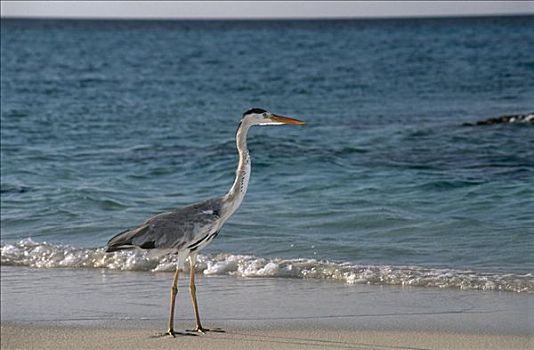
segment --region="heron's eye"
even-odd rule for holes
[[[264,113],[262,114],[265,119],[267,117],[267,113]]]

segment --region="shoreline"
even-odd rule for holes
[[[273,278],[239,278],[224,276],[198,276],[197,291],[203,325],[208,328],[223,328],[227,333],[209,333],[205,335],[179,337],[175,339],[153,338],[154,334],[165,331],[167,326],[169,290],[172,275],[168,273],[129,272],[89,269],[37,269],[2,266],[1,305],[2,349],[167,349],[174,344],[183,344],[186,349],[306,349],[311,348],[382,349],[534,349],[533,295],[502,292],[460,291],[447,289],[336,284],[326,281]],[[186,278],[179,281],[175,327],[178,332],[194,327],[193,315]]]
[[[363,285],[436,288],[523,293],[534,293],[534,279],[526,266],[521,272],[492,271],[481,269],[466,269],[438,266],[433,267],[413,265],[364,265],[347,262],[323,260],[312,258],[264,258],[252,255],[245,255],[226,253],[199,255],[197,262],[197,270],[207,276],[231,276],[239,278],[257,277],[262,278],[291,278],[307,280],[311,279]],[[38,268],[65,268],[69,269],[92,268],[97,270],[105,268],[117,271],[158,272],[174,272],[176,264],[174,255],[159,255],[139,250],[121,251],[109,254],[102,248],[83,248],[38,242],[29,238],[10,244],[1,244],[3,266]]]

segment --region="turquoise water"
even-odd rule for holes
[[[237,159],[234,135],[241,113],[254,106],[307,121],[304,127],[255,127],[248,136],[253,165],[249,191],[243,205],[205,252],[204,266],[208,273],[341,279],[349,283],[410,284],[512,290],[533,290],[534,186],[534,128],[530,125],[505,125],[466,127],[461,123],[507,114],[531,112],[534,108],[534,17],[347,21],[189,21],[179,22],[2,20],[1,45],[1,197],[2,263],[6,265],[93,267],[124,269],[171,269],[170,265],[136,255],[106,256],[100,249],[113,234],[142,222],[152,214],[225,193],[232,183]]]

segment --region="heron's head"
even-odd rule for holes
[[[244,113],[241,121],[244,122],[250,123],[250,125],[281,125],[286,124],[301,125],[305,123],[300,120],[279,115],[274,114],[270,112],[260,108],[252,108]]]

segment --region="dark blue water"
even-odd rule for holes
[[[3,247],[14,248],[19,240],[31,237],[36,243],[66,244],[79,248],[102,247],[114,233],[140,223],[155,213],[225,193],[232,183],[237,159],[234,135],[241,113],[253,106],[306,120],[305,127],[255,127],[248,136],[253,165],[249,191],[242,206],[206,253],[248,254],[269,259],[321,259],[341,263],[473,270],[481,273],[520,274],[532,278],[534,225],[534,128],[530,125],[505,125],[466,127],[461,123],[513,113],[534,111],[534,17],[507,18],[422,19],[351,21],[190,21],[164,22],[138,21],[49,21],[1,19],[1,222]],[[27,242],[19,244],[20,254],[28,253]],[[12,264],[4,251],[3,263]],[[532,279],[526,287],[534,289]]]

